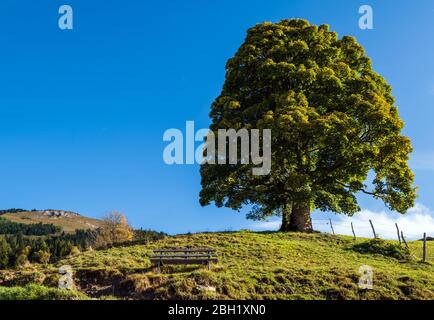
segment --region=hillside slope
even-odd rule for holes
[[[427,263],[421,263],[417,261],[400,261],[394,258],[378,254],[363,254],[354,250],[354,241],[350,238],[320,234],[234,232],[236,233],[207,233],[169,237],[152,244],[110,249],[103,251],[90,251],[69,258],[60,262],[56,267],[67,264],[73,267],[78,288],[83,292],[93,297],[112,295],[122,298],[145,299],[393,299],[434,299],[434,265]],[[209,271],[202,267],[168,266],[159,274],[152,268],[148,258],[153,248],[166,247],[216,247],[220,261]],[[374,270],[374,290],[362,290],[358,288],[359,270],[361,265],[370,265]],[[421,242],[413,242],[411,246],[420,248]],[[357,243],[366,242],[366,239],[360,239]]]
[[[361,239],[355,242],[351,238],[324,234],[272,233],[256,233],[244,231],[231,233],[207,233],[169,237],[147,245],[137,245],[98,251],[89,251],[71,256],[53,265],[31,265],[21,269],[0,271],[0,286],[15,287],[5,293],[13,292],[31,283],[48,287],[56,287],[59,279],[58,271],[60,266],[68,265],[72,266],[77,291],[93,298],[144,299],[434,299],[434,265],[427,263],[421,263],[419,259],[409,260],[398,260],[392,257],[397,252],[385,250],[383,254],[360,253],[359,249],[365,247],[367,239]],[[205,267],[186,266],[165,266],[160,273],[156,273],[149,260],[153,248],[163,247],[212,247],[218,249],[219,261],[209,272]],[[359,268],[363,265],[369,265],[374,269],[373,290],[362,290],[358,288]],[[421,242],[412,242],[410,246],[413,252],[421,252]],[[430,256],[434,254],[434,247],[429,244]],[[391,241],[384,244],[396,244]]]
[[[59,226],[66,232],[73,232],[78,229],[86,230],[87,229],[94,229],[98,227],[100,223],[100,221],[96,219],[85,217],[73,212],[61,210],[51,210],[32,211],[25,211],[13,212],[5,213],[0,216],[15,222],[28,224],[35,223],[53,224],[54,225]]]

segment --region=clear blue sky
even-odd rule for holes
[[[0,6],[0,208],[51,208],[72,210],[88,216],[98,217],[110,210],[124,211],[134,226],[174,232],[179,232],[249,228],[253,223],[244,219],[244,214],[212,207],[201,208],[198,202],[200,179],[198,166],[166,166],[162,160],[162,152],[166,144],[162,141],[163,132],[169,128],[184,128],[186,120],[194,120],[197,127],[208,127],[210,104],[219,93],[224,79],[224,65],[243,41],[246,29],[257,23],[295,17],[304,18],[315,24],[327,23],[342,36],[346,34],[356,36],[373,60],[375,69],[393,86],[401,116],[406,122],[405,134],[412,138],[415,152],[412,162],[420,189],[419,203],[434,209],[434,61],[434,3],[430,0],[411,2],[386,0],[378,1],[294,1],[288,0],[250,1],[195,1],[47,0],[1,0]],[[57,25],[59,5],[70,4],[74,10],[74,31],[61,31]],[[358,8],[363,4],[372,5],[374,12],[374,30],[359,30],[358,25]],[[385,209],[383,204],[362,198],[363,209],[377,211]]]

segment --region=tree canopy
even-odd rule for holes
[[[414,176],[408,165],[408,159],[412,149],[410,140],[401,134],[404,124],[400,118],[391,87],[372,67],[371,60],[354,37],[346,36],[339,38],[337,33],[330,31],[328,25],[315,26],[304,20],[292,19],[274,23],[261,23],[248,30],[246,39],[233,58],[228,61],[226,67],[226,79],[221,93],[212,104],[210,115],[212,122],[210,128],[217,137],[219,129],[272,129],[272,172],[265,176],[256,176],[251,173],[251,164],[240,164],[214,165],[205,163],[201,166],[202,186],[200,201],[203,206],[213,202],[219,207],[224,206],[238,210],[247,205],[251,208],[248,217],[254,219],[264,219],[273,215],[282,215],[282,230],[312,231],[310,212],[314,209],[351,215],[359,211],[356,194],[361,192],[382,200],[390,209],[403,213],[413,206],[416,195]],[[374,177],[372,183],[365,185],[370,171]]]

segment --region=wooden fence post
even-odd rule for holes
[[[376,234],[374,226],[371,220],[369,220],[371,226],[374,236],[374,238],[377,238],[377,234]]]
[[[426,233],[424,233],[423,240],[423,262],[426,262],[427,258],[427,240]]]
[[[333,226],[332,221],[333,220],[329,219],[331,228],[333,235],[335,235],[334,229]]]
[[[354,238],[355,241],[356,239],[356,235],[354,229],[352,221],[351,223],[351,227]]]
[[[397,231],[398,240],[401,245],[402,242],[401,240],[399,228],[397,223],[395,223],[395,224]]]
[[[401,231],[401,236],[402,240],[404,243],[407,249],[409,248],[404,236],[402,229]]]

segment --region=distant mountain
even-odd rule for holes
[[[66,232],[73,232],[79,229],[95,229],[99,227],[101,223],[101,220],[86,217],[74,212],[62,210],[46,209],[48,210],[34,210],[30,211],[21,209],[9,209],[7,210],[0,210],[0,215],[5,218],[15,222],[30,224],[35,223],[53,224],[54,225],[59,226]]]

